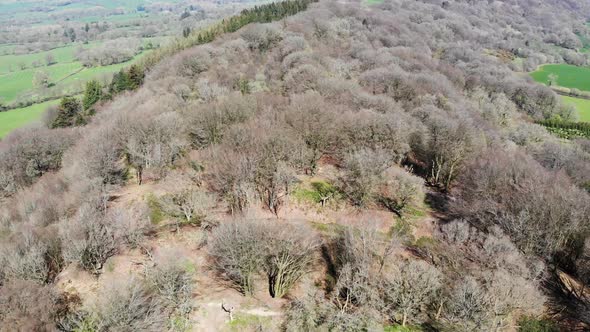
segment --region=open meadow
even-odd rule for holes
[[[586,99],[572,97],[566,96],[561,96],[564,102],[575,106],[578,112],[578,120],[584,122],[590,122],[590,100]]]
[[[540,66],[536,71],[529,73],[533,79],[538,82],[546,85],[550,85],[550,75],[555,75],[553,84],[557,86],[572,89],[577,89],[583,91],[590,91],[590,68],[586,67],[582,67],[565,64],[548,64]],[[561,96],[562,100],[568,104],[574,105],[578,112],[579,121],[586,122],[590,122],[590,100],[586,99],[566,96]]]
[[[30,123],[41,119],[43,112],[50,106],[57,105],[60,100],[54,100],[36,104],[26,107],[12,110],[4,112],[0,112],[0,138],[4,137],[13,130],[24,126]]]
[[[530,74],[533,79],[538,82],[549,86],[550,74],[556,75],[555,85],[562,86],[560,87],[574,88],[585,91],[590,91],[590,68],[564,64],[547,64],[541,66],[535,71]]]

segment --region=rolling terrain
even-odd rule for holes
[[[584,82],[578,75],[589,65],[582,38],[589,35],[590,3],[572,0],[525,1],[394,0],[378,1],[289,0],[258,5],[182,32],[181,36],[121,66],[111,78],[89,80],[76,95],[56,100],[40,122],[9,132],[0,143],[0,329],[31,331],[259,331],[534,332],[585,331],[590,329],[590,149],[590,124],[573,121],[571,103],[583,108],[581,101],[557,94],[547,75],[523,70],[554,61],[539,70],[552,70],[551,81],[582,90]],[[39,105],[0,113],[0,123],[40,117]],[[145,11],[169,8],[160,3],[146,2]],[[81,61],[106,60],[88,53]],[[87,4],[72,0],[66,7]],[[62,82],[75,83],[75,75]]]

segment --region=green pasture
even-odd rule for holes
[[[55,100],[37,104],[31,106],[4,112],[0,112],[0,138],[4,137],[13,130],[24,126],[30,123],[40,119],[44,111],[50,106],[59,104],[59,100]]]
[[[92,79],[100,79],[104,76],[109,76],[136,61],[149,52],[149,50],[140,54],[133,59],[127,62],[106,66],[86,68],[79,62],[63,63],[41,68],[32,69],[1,75],[0,76],[0,97],[4,103],[9,104],[15,101],[19,95],[36,96],[43,97],[43,89],[33,86],[33,79],[37,71],[44,71],[48,74],[51,83],[56,85],[50,88],[69,93],[80,91],[83,87],[84,83]]]
[[[581,67],[564,64],[549,64],[540,66],[536,71],[529,74],[537,82],[549,85],[549,75],[553,74],[557,75],[556,85],[569,88],[574,88],[585,91],[590,91],[590,68],[586,67]]]
[[[3,75],[0,75],[0,98],[6,103],[14,102],[19,94],[37,89],[37,88],[33,86],[33,79],[37,71],[42,71],[46,72],[51,82],[54,83],[81,69],[83,66],[79,62],[56,64],[48,67],[32,69],[29,69]]]
[[[0,56],[0,75],[21,71],[21,64],[25,65],[27,69],[34,69],[32,63],[36,61],[42,65],[38,69],[47,68],[46,61],[46,56],[50,53],[53,57],[55,62],[52,66],[59,64],[75,62],[76,60],[74,56],[76,51],[79,47],[86,48],[90,48],[95,46],[99,43],[93,43],[85,44],[77,43],[47,51],[35,53],[18,55],[13,54]]]
[[[109,76],[136,61],[147,54],[149,51],[136,56],[134,59],[127,62],[108,66],[88,68],[84,68],[78,63],[64,64],[64,70],[53,73],[50,76],[58,81],[56,88],[69,93],[76,93],[82,91],[86,82],[92,79],[99,79],[105,76]],[[0,138],[17,128],[22,127],[33,121],[38,120],[43,112],[48,106],[57,104],[60,100],[52,100],[52,101],[35,104],[31,106],[12,110],[4,112],[0,112]],[[17,94],[23,91],[31,91],[32,73],[19,72],[12,76],[10,81],[0,80],[0,95],[4,96],[7,91],[13,94]],[[0,77],[3,78],[10,75],[4,75]],[[54,68],[60,68],[57,64]],[[72,67],[67,68],[68,64]],[[69,76],[72,73],[76,74]]]
[[[562,96],[563,101],[568,104],[574,105],[578,112],[579,120],[579,121],[586,122],[590,122],[590,100],[579,98],[570,97],[566,96]]]

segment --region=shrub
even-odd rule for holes
[[[519,327],[518,328],[518,332],[558,332],[559,330],[555,323],[547,319],[537,318],[530,316],[523,316],[518,322]]]

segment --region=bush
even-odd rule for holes
[[[547,319],[537,318],[529,316],[526,316],[521,318],[518,322],[519,327],[518,328],[518,332],[558,332],[559,330],[555,323]]]

